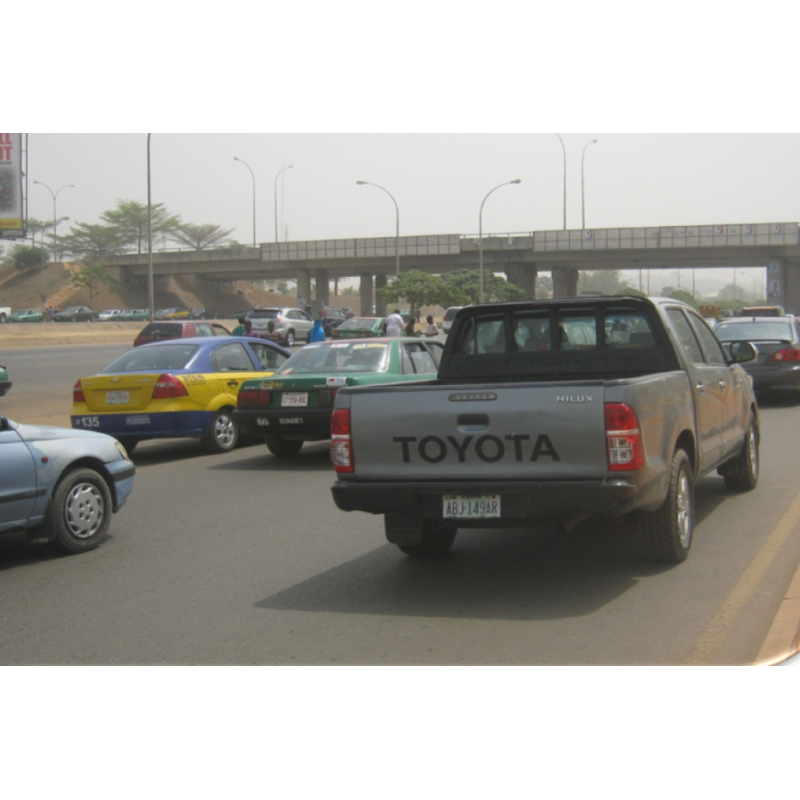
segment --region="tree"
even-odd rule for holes
[[[85,288],[89,290],[89,298],[88,305],[92,305],[94,291],[102,284],[110,287],[114,285],[115,281],[112,277],[105,272],[103,267],[97,264],[88,264],[79,271],[70,273],[70,284],[75,288]]]
[[[35,267],[40,267],[48,260],[48,252],[43,248],[20,243],[11,247],[7,256],[6,260],[13,264],[18,270],[26,270]]]
[[[697,309],[697,302],[694,297],[690,292],[683,290],[675,290],[668,295],[670,298],[684,302]]]
[[[454,291],[454,296],[447,302],[439,305],[460,305],[479,302],[480,286],[480,270],[457,270],[445,274],[440,277],[441,282],[450,290]],[[490,271],[484,270],[484,289],[483,296],[484,302],[496,302],[508,300],[519,300],[525,298],[525,291]]]
[[[146,205],[129,200],[118,200],[116,208],[103,213],[100,218],[116,231],[126,246],[133,246],[141,254],[147,241],[148,225],[148,209]],[[150,227],[153,235],[164,234],[171,237],[181,224],[179,216],[170,215],[162,204],[151,205],[151,223]]]
[[[223,229],[218,225],[210,224],[196,225],[189,223],[182,223],[169,235],[174,241],[191,247],[198,251],[203,250],[224,240],[232,233],[233,229]]]
[[[104,225],[77,223],[68,234],[61,239],[59,244],[63,246],[64,250],[78,259],[89,263],[125,252],[127,246],[124,234],[112,226]]]
[[[457,305],[464,299],[464,295],[457,289],[444,283],[441,277],[428,274],[419,270],[412,269],[402,273],[390,284],[377,292],[380,300],[385,303],[395,302],[402,298],[406,300],[413,308],[418,308],[423,305],[438,305],[442,306]]]

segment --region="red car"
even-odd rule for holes
[[[134,347],[156,341],[181,338],[213,336],[227,336],[231,335],[229,330],[219,323],[196,321],[166,321],[150,322],[137,336],[133,343]]]

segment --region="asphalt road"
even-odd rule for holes
[[[800,408],[792,402],[771,400],[762,404],[762,474],[755,493],[727,495],[721,479],[709,476],[697,486],[697,526],[689,561],[671,568],[642,560],[634,536],[624,523],[589,521],[560,537],[548,529],[461,532],[449,557],[429,561],[408,559],[384,541],[381,517],[339,512],[328,492],[333,479],[325,442],[306,445],[296,459],[275,459],[262,444],[241,447],[231,454],[208,456],[193,441],[145,442],[136,450],[137,475],[133,496],[112,522],[110,539],[95,552],[59,558],[12,535],[0,540],[0,664],[180,664],[752,664],[800,558],[798,499]],[[0,402],[0,410],[21,422],[67,421],[73,380],[109,362],[124,346],[5,352],[15,386]]]

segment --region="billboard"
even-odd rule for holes
[[[0,238],[22,238],[25,234],[24,225],[22,179],[23,172],[22,133],[0,133]]]

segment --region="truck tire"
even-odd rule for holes
[[[723,473],[723,478],[727,489],[736,492],[750,491],[756,487],[758,481],[759,467],[759,435],[754,417],[751,413],[750,423],[740,454],[722,467],[728,467]],[[724,473],[729,471],[729,475]]]
[[[424,525],[422,543],[415,545],[396,545],[404,554],[414,557],[420,557],[439,556],[447,553],[452,546],[457,534],[457,527],[453,524],[448,522],[429,520],[425,520]]]
[[[280,457],[291,457],[297,455],[304,444],[303,440],[291,440],[278,436],[266,436],[265,441],[268,450],[274,455]]]
[[[648,559],[669,563],[678,563],[686,560],[691,545],[694,517],[694,489],[692,479],[692,468],[687,454],[679,448],[673,455],[670,466],[668,495],[660,508],[653,512],[639,510],[635,512],[635,522],[645,555]]]

